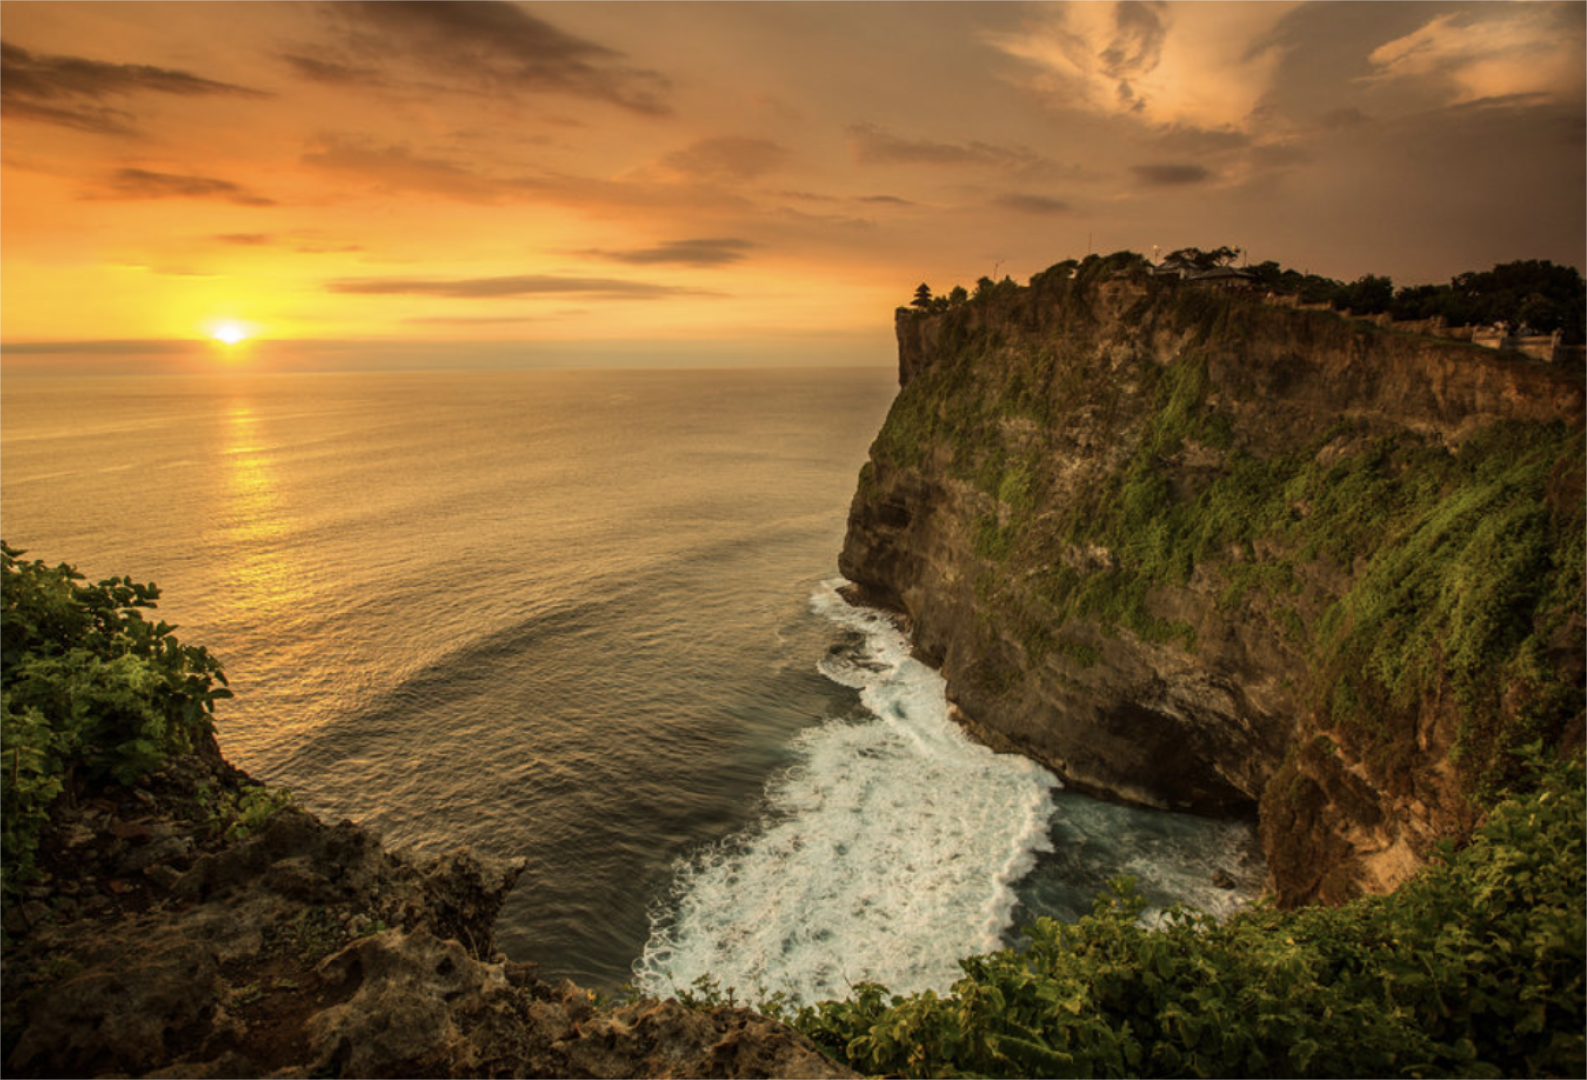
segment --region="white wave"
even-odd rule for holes
[[[838,594],[839,581],[825,583],[811,601],[812,610],[861,635],[853,646],[836,648],[820,661],[820,670],[834,682],[857,689],[870,717],[860,720],[831,718],[796,738],[797,763],[767,785],[767,812],[759,828],[700,854],[680,870],[668,910],[656,914],[651,939],[634,968],[639,987],[649,994],[667,994],[706,975],[752,1000],[780,991],[804,1002],[845,995],[860,980],[879,981],[897,993],[948,988],[960,973],[957,958],[998,949],[1016,903],[1013,885],[1033,867],[1037,851],[1050,850],[1047,830],[1056,778],[1024,757],[997,754],[973,742],[949,718],[942,676],[913,658],[907,638],[884,613],[849,606]]]

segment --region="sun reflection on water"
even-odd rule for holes
[[[221,503],[216,509],[213,528],[207,539],[220,551],[232,596],[245,620],[256,621],[279,616],[301,597],[303,577],[292,554],[293,518],[282,496],[280,480],[256,409],[247,402],[235,402],[225,414],[221,452],[223,484]]]

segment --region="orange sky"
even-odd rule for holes
[[[5,3],[1,5],[3,137],[0,141],[0,335],[6,372],[248,364],[273,367],[801,362],[891,364],[891,311],[924,279],[940,292],[987,274],[1018,279],[1086,251],[1232,245],[1266,259],[1348,280],[1373,271],[1412,285],[1522,257],[1584,265],[1584,5],[1393,3],[745,3]],[[228,320],[255,335],[236,348],[199,344]]]

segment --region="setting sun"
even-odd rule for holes
[[[228,345],[235,345],[251,336],[250,330],[238,323],[228,322],[217,325],[212,331],[210,335],[213,339]]]

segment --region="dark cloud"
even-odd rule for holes
[[[745,258],[747,252],[759,246],[751,241],[735,238],[701,238],[666,242],[649,248],[622,251],[590,250],[581,254],[637,265],[672,264],[695,266],[716,266],[740,261]]]
[[[281,58],[289,64],[300,76],[316,81],[333,84],[368,84],[382,82],[380,72],[376,68],[365,66],[355,66],[315,57],[297,54],[282,54]]]
[[[1177,186],[1198,184],[1210,179],[1213,175],[1206,167],[1195,164],[1162,163],[1133,166],[1131,171],[1144,183],[1154,186]]]
[[[947,167],[962,166],[1004,169],[1052,169],[1054,164],[1025,148],[1012,148],[976,141],[958,143],[903,138],[869,124],[859,124],[848,128],[849,143],[855,162],[861,165],[918,165]]]
[[[301,73],[321,81],[382,83],[391,78],[389,70],[373,67],[397,56],[414,64],[431,77],[439,77],[461,87],[499,94],[550,91],[600,100],[647,115],[667,115],[667,81],[658,73],[626,67],[617,51],[567,34],[517,5],[486,0],[413,0],[401,3],[342,0],[320,8],[343,30],[342,45],[351,53],[312,55],[299,51],[286,57]]]
[[[1131,81],[1154,70],[1160,62],[1162,47],[1167,34],[1160,15],[1164,6],[1160,0],[1124,0],[1114,6],[1114,34],[1100,54],[1103,73],[1115,82],[1115,91],[1120,107],[1130,111],[1141,111],[1146,103],[1136,92]]]
[[[910,200],[895,195],[872,195],[860,197],[859,202],[905,206],[913,206],[918,204]]]
[[[743,137],[721,137],[702,140],[666,156],[662,161],[669,167],[696,177],[724,182],[743,182],[754,178],[780,165],[789,155],[785,148],[768,140]]]
[[[273,96],[252,89],[203,78],[187,72],[144,65],[108,63],[76,57],[38,54],[14,44],[0,42],[0,109],[7,118],[36,120],[100,134],[128,135],[137,133],[131,112],[105,104],[104,99],[151,92],[182,96],[225,95],[260,98]]]
[[[275,201],[256,194],[232,182],[211,177],[163,173],[134,168],[123,168],[110,175],[101,189],[88,196],[92,198],[113,199],[209,198],[227,201],[240,205],[261,207],[276,205]]]
[[[407,294],[455,298],[483,299],[551,295],[581,295],[609,299],[647,299],[688,294],[700,295],[699,291],[651,283],[599,278],[565,277],[550,275],[526,275],[450,280],[390,278],[374,279],[343,279],[329,282],[326,288],[336,293],[373,295]]]
[[[1041,215],[1050,215],[1066,213],[1071,210],[1070,205],[1064,201],[1045,196],[1016,193],[998,195],[993,201],[997,206],[1023,213]]]

